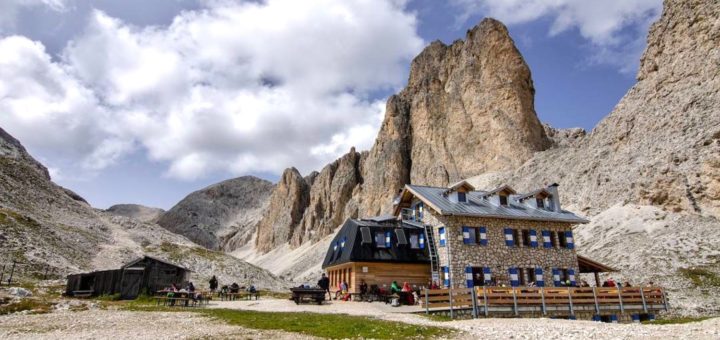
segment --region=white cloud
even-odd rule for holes
[[[94,12],[84,32],[70,42],[57,62],[53,62],[40,44],[21,37],[10,37],[0,40],[0,122],[30,148],[75,158],[84,170],[97,171],[111,165],[128,154],[143,149],[152,160],[168,162],[168,175],[179,178],[194,179],[215,172],[245,173],[250,172],[279,172],[287,166],[296,166],[303,171],[316,169],[355,146],[361,149],[370,147],[380,125],[381,105],[368,97],[372,91],[397,88],[404,80],[406,62],[421,49],[423,42],[417,35],[415,16],[404,11],[404,2],[378,0],[356,1],[311,1],[269,0],[263,3],[235,3],[212,0],[204,10],[181,12],[168,27],[133,27],[98,11]]]
[[[452,0],[462,11],[460,21],[465,22],[470,16],[481,14],[494,17],[510,25],[525,23],[547,17],[553,20],[548,34],[553,36],[569,30],[577,29],[580,35],[589,41],[594,52],[591,60],[595,62],[611,64],[619,67],[620,71],[627,72],[635,70],[644,45],[648,26],[659,17],[662,9],[662,0],[612,0],[598,1],[576,0]]]

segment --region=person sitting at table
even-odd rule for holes
[[[440,288],[436,281],[432,281],[431,286],[430,284],[430,289],[440,289]]]
[[[397,282],[398,281],[393,281],[391,285],[391,294],[395,294],[401,291],[401,290]]]
[[[410,286],[408,282],[404,282],[403,286],[401,291],[404,292],[410,293],[412,292],[412,288]]]
[[[344,297],[347,293],[348,287],[347,283],[343,279],[338,285],[338,289],[336,292],[335,296],[335,300],[337,300]]]
[[[368,290],[368,286],[364,279],[361,279],[361,282],[359,287],[360,291],[360,298],[363,299],[367,294]]]
[[[230,293],[238,293],[240,289],[240,286],[236,283],[234,281],[229,288]]]
[[[192,282],[188,282],[188,284],[186,290],[191,293],[194,293],[195,292],[195,288],[193,283]]]
[[[209,281],[209,287],[211,292],[215,292],[215,291],[218,287],[218,281],[215,275],[213,275],[211,279]]]

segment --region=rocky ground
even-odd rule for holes
[[[335,313],[368,316],[386,320],[419,325],[444,327],[460,331],[454,337],[465,339],[509,339],[513,338],[534,339],[560,338],[567,339],[665,339],[669,338],[688,339],[720,339],[720,318],[691,323],[667,325],[637,324],[612,324],[587,321],[554,320],[546,319],[484,319],[445,321],[434,321],[421,315],[407,313],[412,307],[393,308],[388,305],[377,303],[332,302],[322,306],[312,305],[296,305],[288,300],[266,299],[256,301],[215,302],[211,307],[276,312],[281,311],[292,312]],[[62,310],[44,314],[16,314],[0,316],[0,339],[101,339],[105,338],[124,339],[214,339],[239,338],[262,339],[270,338],[289,339],[305,339],[310,337],[294,333],[250,329],[226,324],[192,312],[146,312],[95,309],[82,311]]]
[[[5,316],[0,316],[0,338],[9,340],[14,339],[165,339],[229,339],[233,338],[252,339],[307,339],[312,338],[300,334],[275,331],[262,331],[233,326],[190,312],[146,312],[99,310],[74,312],[66,311],[35,315],[26,315],[20,314]]]

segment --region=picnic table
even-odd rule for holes
[[[325,299],[326,290],[319,288],[291,288],[292,296],[292,300],[297,304],[304,302],[314,302],[320,306]]]
[[[259,297],[259,293],[257,292],[239,291],[241,292],[235,292],[231,293],[231,292],[220,293],[220,296],[221,300],[226,301],[233,301],[239,299],[243,299],[252,300],[253,298],[258,301]]]
[[[208,305],[212,297],[210,295],[206,295],[202,293],[197,294],[195,299],[190,295],[196,293],[184,292],[175,292],[167,290],[162,290],[155,293],[157,294],[154,298],[156,302],[156,305],[171,306],[179,306],[183,307]],[[174,293],[171,297],[168,293]]]

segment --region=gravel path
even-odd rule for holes
[[[552,320],[548,319],[481,319],[444,322],[433,321],[420,315],[408,314],[408,312],[422,310],[417,307],[392,307],[386,304],[378,303],[332,301],[321,306],[310,304],[297,305],[290,300],[266,299],[257,301],[241,301],[219,302],[212,304],[210,308],[222,308],[252,310],[256,311],[338,313],[353,315],[371,316],[381,319],[408,323],[452,328],[467,332],[461,335],[463,337],[491,339],[545,339],[552,338],[575,339],[635,339],[674,338],[698,340],[703,339],[720,339],[720,317],[704,321],[684,324],[668,325],[612,324],[587,321]]]
[[[129,339],[137,340],[144,339],[222,339],[231,338],[254,339],[309,339],[309,337],[299,334],[274,331],[261,331],[233,326],[190,312],[147,312],[100,310],[78,312],[59,312],[37,315],[18,315],[0,316],[0,338],[5,340],[18,339]]]

